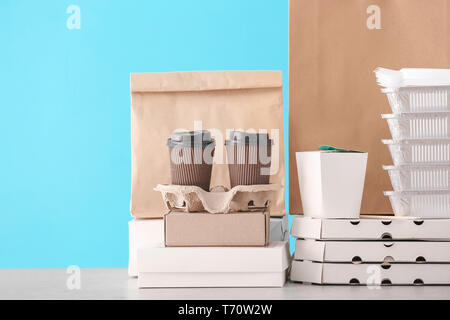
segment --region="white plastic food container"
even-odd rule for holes
[[[438,113],[434,112],[434,113],[401,114],[385,114],[381,117],[386,120],[390,129],[393,140],[414,139],[441,138],[450,138],[450,112],[444,112]]]
[[[385,88],[381,91],[386,94],[393,113],[406,113],[429,112],[450,112],[450,86],[425,86],[423,87],[412,87],[390,88]]]
[[[405,164],[450,164],[450,139],[418,139],[416,140],[382,140],[382,142],[388,146],[394,163],[397,166]]]
[[[383,166],[384,170],[388,171],[394,191],[430,191],[435,190],[450,189],[450,164],[445,165],[435,165],[427,166],[413,165],[391,166]]]
[[[391,205],[396,216],[405,216],[431,219],[450,218],[450,190],[441,190],[437,191],[409,191],[399,192],[387,191],[383,193],[390,198]]]

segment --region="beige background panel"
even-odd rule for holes
[[[392,164],[388,148],[380,141],[391,137],[387,123],[381,119],[381,114],[391,112],[387,99],[376,82],[373,70],[380,66],[396,69],[408,67],[450,68],[450,32],[448,20],[450,13],[449,1],[442,0],[377,0],[365,1],[315,0],[290,0],[290,74],[289,167],[289,185],[290,213],[297,214],[302,213],[295,158],[295,152],[313,150],[324,144],[365,151],[369,154],[361,212],[371,214],[393,213],[388,198],[383,195],[383,191],[392,189],[388,174],[382,170],[382,165]],[[369,16],[366,11],[370,5],[378,5],[381,10],[381,30],[368,30],[366,23]]]

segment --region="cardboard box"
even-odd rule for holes
[[[296,238],[324,240],[429,240],[450,240],[450,219],[427,219],[423,220],[415,219],[397,219],[389,217],[383,217],[371,218],[361,217],[361,219],[319,219],[307,217],[297,216],[294,217],[291,229],[291,235]]]
[[[386,242],[376,241],[328,241],[308,240],[296,239],[294,258],[296,260],[305,260],[317,262],[342,263],[375,263],[388,262],[413,263],[417,262],[450,263],[450,242],[403,241]]]
[[[220,247],[198,248],[192,247],[178,248],[172,247],[158,248],[146,247],[138,249],[138,284],[140,288],[171,287],[283,287],[286,280],[286,275],[289,265],[290,257],[287,242],[274,242],[265,247]]]
[[[290,278],[292,281],[319,284],[350,284],[387,285],[391,284],[396,285],[418,285],[422,284],[431,285],[446,285],[450,284],[450,264],[394,264],[385,266],[374,264],[355,264],[333,263],[323,263],[307,261],[293,261],[291,269]]]
[[[186,247],[209,246],[266,246],[269,240],[270,218],[268,211],[263,212],[251,212],[220,214],[171,212],[164,216],[165,232],[165,245],[169,247]]]
[[[314,151],[314,152],[296,152],[298,177],[303,210],[303,214],[307,216],[321,218],[359,218],[364,184],[367,160],[368,156],[367,153],[329,152]]]
[[[128,272],[129,276],[133,277],[137,277],[138,273],[138,267],[137,256],[138,248],[143,247],[164,247],[164,223],[162,219],[135,219],[129,222],[129,263]]]

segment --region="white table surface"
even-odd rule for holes
[[[137,278],[128,278],[127,269],[81,269],[81,290],[69,290],[66,283],[69,276],[64,269],[20,269],[8,270],[0,270],[0,299],[166,299],[189,300],[228,299],[232,300],[251,299],[261,300],[272,299],[276,300],[281,299],[382,299],[450,299],[450,286],[392,287],[382,287],[378,290],[365,287],[304,285],[296,283],[287,283],[284,288],[217,288],[197,289],[193,288],[179,289],[137,289]]]

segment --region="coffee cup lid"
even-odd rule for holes
[[[232,131],[230,134],[230,139],[225,142],[226,145],[250,145],[254,146],[261,145],[273,145],[273,140],[269,139],[269,135],[266,133],[251,133],[240,131]]]
[[[202,131],[188,131],[176,132],[172,133],[171,137],[168,139],[167,144],[170,147],[204,147],[216,142],[212,139],[210,131],[204,130]]]

